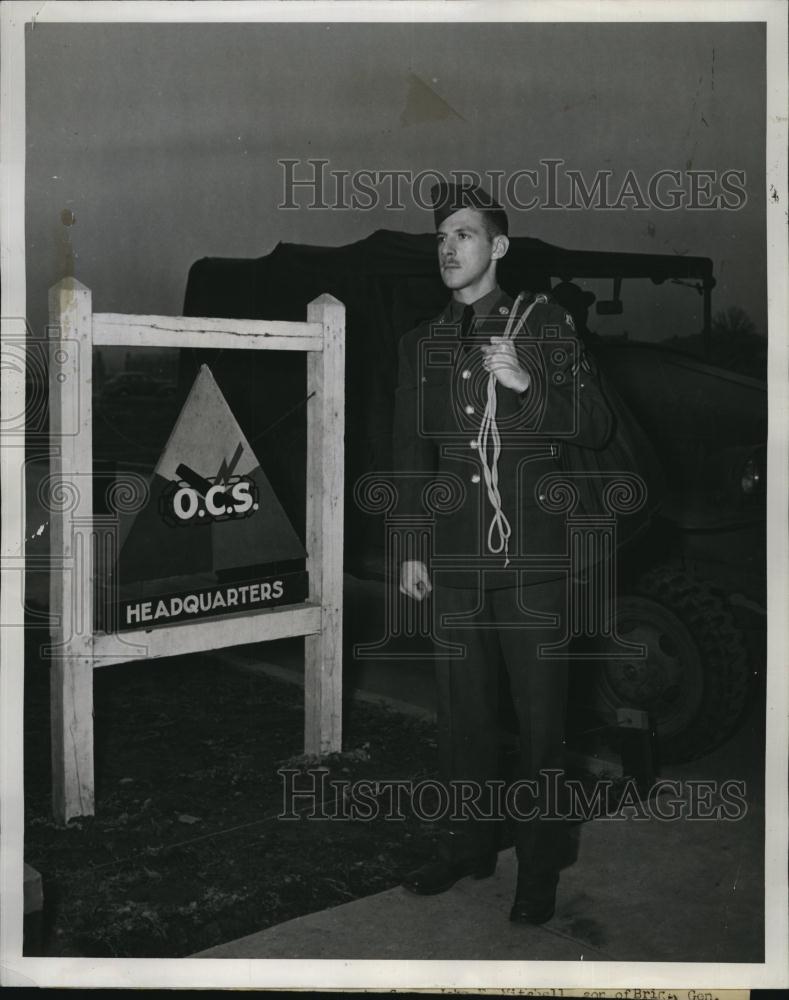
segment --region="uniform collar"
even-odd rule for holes
[[[508,315],[513,301],[500,287],[496,287],[471,304],[476,316]],[[466,305],[452,298],[445,311],[442,320],[444,322],[459,323]]]

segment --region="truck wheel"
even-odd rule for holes
[[[615,614],[616,630],[621,639],[646,646],[646,659],[611,659],[602,665],[596,675],[591,698],[597,711],[610,718],[620,706],[648,710],[657,732],[661,760],[681,763],[701,756],[721,744],[734,729],[745,708],[750,676],[744,640],[725,604],[703,583],[693,578],[678,566],[667,565],[654,569],[639,579],[633,594],[619,595]]]

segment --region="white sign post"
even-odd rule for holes
[[[342,575],[344,459],[344,306],[330,295],[322,295],[309,304],[306,322],[259,321],[92,313],[90,290],[73,278],[64,279],[50,290],[50,324],[58,329],[50,349],[51,517],[51,585],[52,641],[51,704],[53,811],[59,822],[94,813],[93,724],[92,670],[125,661],[169,656],[296,636],[305,636],[305,753],[318,755],[342,749]],[[309,594],[302,603],[165,626],[114,633],[97,632],[94,622],[94,569],[98,536],[92,510],[92,346],[159,347],[306,351],[307,355],[307,470],[306,539]]]

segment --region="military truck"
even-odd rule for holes
[[[501,285],[513,295],[521,289],[551,290],[573,315],[579,331],[649,437],[661,461],[669,490],[648,532],[623,551],[618,568],[617,630],[622,637],[647,646],[646,659],[602,661],[595,669],[579,671],[573,694],[603,725],[615,721],[618,708],[631,707],[647,712],[657,732],[663,761],[683,761],[702,755],[723,741],[738,724],[765,654],[765,530],[766,382],[759,369],[765,338],[753,337],[748,357],[738,372],[719,355],[712,328],[713,265],[708,257],[566,250],[535,239],[514,238],[498,272]],[[328,291],[346,305],[346,479],[348,494],[363,473],[392,469],[391,437],[398,340],[409,328],[441,311],[447,296],[437,271],[434,236],[379,231],[356,243],[336,248],[281,244],[259,259],[201,259],[190,268],[184,306],[185,314],[250,318],[303,319],[308,301]],[[180,364],[181,391],[186,391],[200,362],[209,362],[282,501],[297,526],[303,521],[304,470],[293,460],[304,432],[304,359],[286,353],[239,359],[237,352],[186,352]],[[364,514],[349,500],[346,505],[346,572],[357,584],[350,594],[385,578],[381,522]],[[346,597],[346,630],[351,650],[358,615]]]

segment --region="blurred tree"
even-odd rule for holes
[[[743,308],[734,305],[716,313],[712,322],[712,330],[713,336],[752,336],[758,333],[756,326]]]
[[[767,338],[759,334],[756,326],[743,308],[734,305],[716,313],[711,324],[711,354],[706,358],[702,333],[683,337],[671,337],[663,342],[666,346],[743,375],[762,380],[766,379],[767,369]]]

